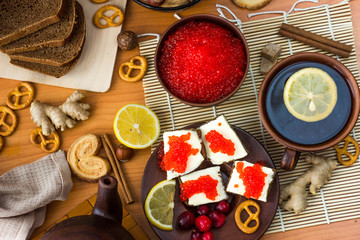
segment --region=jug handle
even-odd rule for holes
[[[280,165],[282,169],[287,170],[289,171],[294,169],[296,165],[300,155],[300,152],[298,151],[287,148],[286,147],[283,156],[281,160],[281,164]]]
[[[118,186],[117,180],[113,177],[108,175],[100,178],[99,181],[97,197],[95,205],[92,214],[101,216],[118,222],[121,224],[122,222],[122,216],[123,212],[122,205],[120,198],[117,191],[117,184]]]

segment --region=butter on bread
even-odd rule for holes
[[[164,146],[164,153],[165,155],[169,152],[170,148],[169,141],[169,137],[174,136],[180,137],[181,136],[190,133],[190,139],[186,141],[185,142],[189,144],[194,149],[198,149],[198,152],[194,155],[190,155],[188,158],[187,162],[187,166],[184,172],[177,172],[173,169],[167,171],[167,180],[170,180],[182,175],[189,173],[197,169],[203,162],[205,158],[204,150],[204,146],[201,139],[200,132],[201,131],[191,130],[176,130],[178,131],[174,131],[164,132],[163,136]]]
[[[202,137],[205,147],[207,158],[215,165],[219,165],[223,163],[228,162],[245,157],[247,153],[241,141],[235,132],[229,124],[223,114],[215,119],[201,126],[200,127]],[[220,152],[214,152],[210,147],[210,143],[206,139],[206,134],[213,130],[214,130],[221,134],[224,138],[232,141],[235,147],[235,151],[233,155],[228,154]]]
[[[180,184],[184,183],[187,181],[192,180],[196,180],[203,176],[209,175],[212,178],[219,181],[218,182],[216,188],[218,194],[214,200],[207,198],[205,193],[199,193],[195,194],[186,200],[187,201],[183,202],[189,206],[198,206],[204,204],[212,203],[214,202],[218,202],[222,200],[227,200],[228,196],[225,191],[225,188],[222,179],[220,170],[220,166],[216,166],[214,167],[206,168],[201,170],[195,171],[189,174],[182,176],[179,178]]]
[[[235,161],[233,165],[232,173],[231,173],[226,190],[228,192],[244,196],[246,189],[246,188],[243,181],[240,177],[240,175],[236,168],[237,164],[241,162],[244,164],[243,169],[247,167],[252,167],[255,165],[252,163],[250,163],[246,161]],[[265,180],[264,178],[265,184],[261,192],[261,195],[257,198],[251,197],[251,198],[265,202],[267,201],[267,197],[270,190],[270,188],[275,176],[275,171],[274,169],[263,166],[261,168],[263,173],[267,174],[266,175]]]

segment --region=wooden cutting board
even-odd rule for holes
[[[52,77],[15,66],[9,63],[10,59],[6,54],[0,52],[0,77],[22,81],[26,81],[62,87],[97,92],[106,92],[110,88],[116,56],[118,46],[117,43],[117,34],[121,31],[122,25],[118,27],[112,27],[101,29],[95,27],[92,20],[94,13],[101,7],[105,5],[114,5],[120,8],[125,13],[127,0],[111,0],[103,4],[97,4],[93,3],[89,0],[78,0],[84,8],[86,23],[86,38],[84,48],[81,56],[78,62],[73,69],[61,78]],[[111,16],[110,10],[108,15]]]

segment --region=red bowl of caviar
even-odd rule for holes
[[[250,55],[245,38],[241,32],[236,26],[224,19],[214,15],[202,14],[190,16],[182,19],[171,25],[163,34],[158,44],[155,55],[155,70],[158,78],[162,86],[171,96],[188,105],[204,107],[212,106],[220,103],[231,97],[241,86],[248,72]]]

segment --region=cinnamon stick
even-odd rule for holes
[[[127,200],[127,204],[134,202],[134,198],[131,191],[126,179],[124,172],[119,161],[117,160],[115,150],[107,134],[103,134],[102,136],[108,146],[114,160],[114,165],[116,166],[112,168],[116,168],[119,174],[119,178],[124,188]]]
[[[129,198],[129,194],[128,194],[124,185],[124,181],[121,176],[117,166],[116,164],[117,160],[116,159],[112,153],[111,149],[104,136],[102,136],[104,135],[100,136],[101,141],[104,148],[107,156],[114,172],[116,178],[118,182],[118,189],[119,195],[123,197],[126,204],[133,202],[133,199]]]
[[[347,45],[327,38],[293,26],[283,23],[280,28],[279,34],[293,39],[318,48],[331,52],[342,57],[346,57],[346,58],[350,56],[352,50],[352,46]]]

